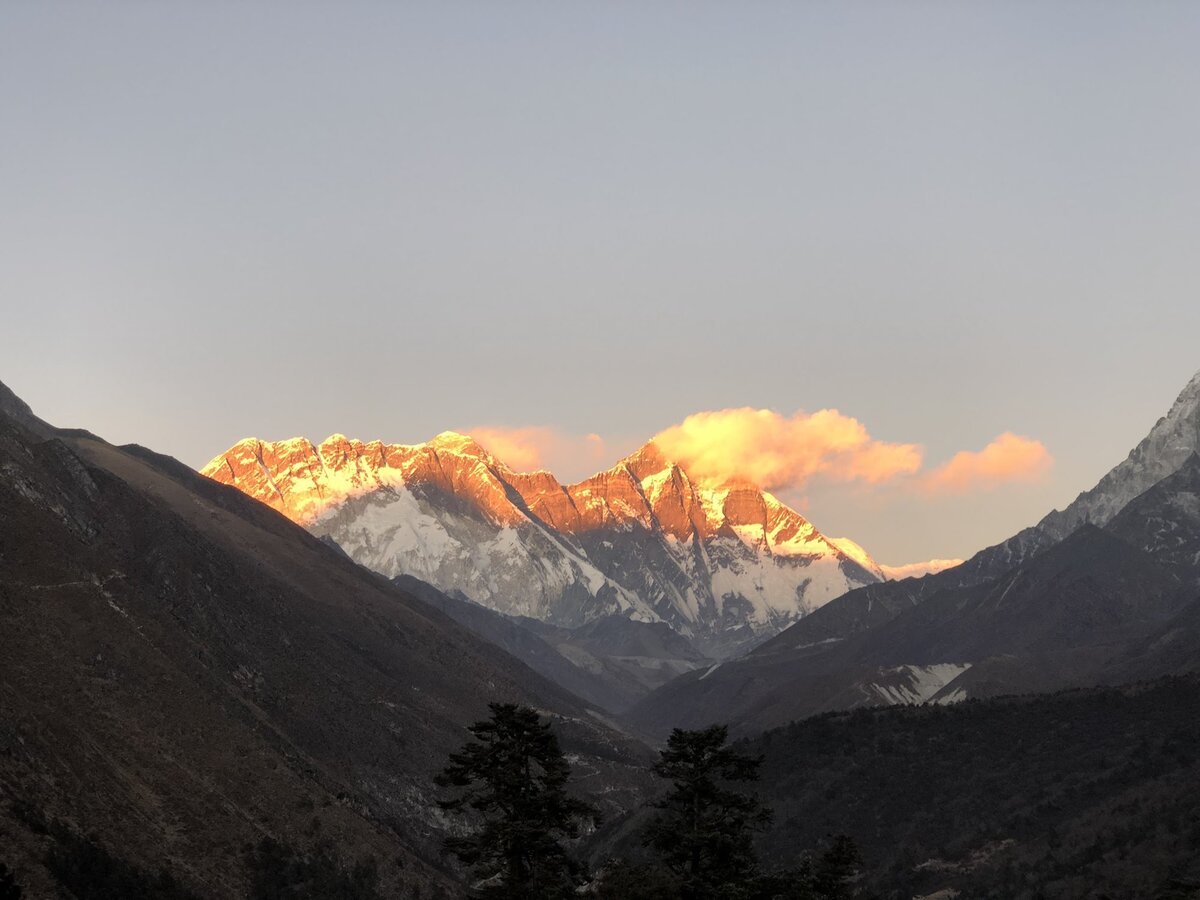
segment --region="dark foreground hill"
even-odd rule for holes
[[[461,888],[436,851],[446,824],[436,810],[430,777],[465,737],[463,726],[485,715],[488,701],[521,701],[555,718],[568,750],[578,757],[579,791],[600,793],[611,815],[640,799],[647,751],[611,728],[579,699],[234,489],[215,484],[170,459],[136,447],[116,448],[86,433],[51,430],[0,385],[0,855],[33,897],[141,896],[128,886],[163,869],[185,890],[206,898],[251,896],[246,848],[268,839],[287,852],[311,853],[345,867],[373,857],[383,897],[457,896]],[[82,871],[84,882],[116,878],[109,894],[66,893],[63,872]]]
[[[763,788],[776,812],[775,824],[763,840],[764,857],[775,865],[796,864],[802,852],[838,833],[852,834],[862,845],[867,871],[865,894],[890,900],[931,895],[1016,900],[1083,898],[1176,898],[1200,896],[1200,679],[1190,676],[1128,687],[970,701],[951,707],[931,706],[862,710],[824,715],[765,733],[742,747],[764,756]]]

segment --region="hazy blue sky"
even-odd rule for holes
[[[854,537],[885,562],[972,553],[1068,501],[1127,453],[1200,366],[1200,3],[148,3],[9,2],[0,7],[0,377],[49,420],[152,446],[198,466],[240,437],[345,434],[413,443],[449,427],[542,425],[627,446],[698,411],[752,405],[790,413],[834,406],[884,441],[921,444],[929,466],[1009,430],[1042,441],[1057,461],[1043,482],[940,497],[817,482],[800,491],[818,528]]]

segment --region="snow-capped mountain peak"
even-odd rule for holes
[[[886,576],[882,568],[860,544],[846,537],[829,538],[829,541],[850,558],[878,576],[880,580],[886,580]]]
[[[1181,467],[1193,453],[1200,452],[1200,372],[1196,372],[1184,388],[1167,414],[1156,423],[1146,437],[1132,450],[1127,458],[1104,476],[1094,488],[1081,494],[1065,510],[1052,512],[1040,522],[1038,528],[1059,541],[1085,522],[1102,527],[1133,499]]]
[[[423,444],[405,445],[357,441],[338,433],[315,445],[303,437],[272,443],[253,438],[240,441],[201,470],[208,477],[233,485],[321,535],[333,537],[354,559],[388,576],[411,575],[501,611],[573,626],[604,615],[620,614],[648,621],[662,620],[716,654],[772,634],[848,589],[884,579],[883,570],[855,543],[830,541],[806,519],[772,495],[749,485],[698,484],[651,441],[610,468],[573,485],[563,485],[549,472],[516,473],[467,435],[446,431]]]

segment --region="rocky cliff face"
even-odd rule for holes
[[[1038,527],[1056,539],[1061,539],[1084,523],[1104,526],[1132,500],[1183,466],[1193,454],[1200,452],[1200,371],[1185,387],[1167,414],[1159,420],[1146,437],[1132,450],[1127,458],[1105,475],[1094,488],[1079,495],[1075,501],[1062,511],[1054,510],[1040,522]]]
[[[419,446],[364,443],[335,434],[317,446],[303,438],[275,442],[245,439],[204,467],[203,474],[239,489],[343,547],[355,560],[388,576],[409,575],[502,612],[574,627],[614,613],[647,622],[663,621],[718,656],[775,633],[845,591],[882,580],[883,572],[859,547],[849,553],[776,498],[749,485],[698,485],[651,442],[610,469],[574,485],[563,485],[548,472],[516,473],[467,436],[446,432]]]

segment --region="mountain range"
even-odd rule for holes
[[[278,442],[244,439],[204,467],[201,472],[277,509],[317,535],[331,538],[359,563],[390,577],[407,575],[497,611],[572,630],[613,615],[641,623],[666,623],[707,657],[724,658],[772,636],[849,589],[883,581],[889,574],[853,541],[827,538],[802,516],[770,494],[749,484],[719,485],[697,482],[650,442],[609,469],[576,484],[562,485],[549,472],[516,473],[469,437],[449,431],[419,445],[370,444],[335,435],[317,445],[301,437]]]
[[[1200,441],[1200,373],[1129,457],[1064,509],[958,565],[932,566],[898,580],[852,540],[827,537],[772,495],[747,484],[715,485],[695,480],[650,442],[612,468],[575,485],[561,485],[549,472],[516,473],[468,437],[450,432],[420,445],[365,444],[336,435],[318,445],[301,438],[273,443],[247,438],[208,464],[202,472],[273,506],[376,572],[425,581],[443,594],[438,607],[553,678],[563,678],[562,659],[574,666],[572,689],[609,710],[630,711],[632,725],[650,734],[669,724],[730,720],[748,728],[767,727],[827,709],[884,703],[945,702],[1018,690],[1048,690],[1102,679],[1116,652],[1184,610],[1198,568],[1197,506],[1189,481]],[[668,627],[683,640],[646,639],[655,625]],[[498,612],[508,620],[487,619],[461,600]],[[583,628],[608,635],[599,645]],[[514,644],[513,622],[526,632]]]
[[[248,896],[247,848],[266,838],[301,853],[331,853],[345,870],[371,856],[385,896],[463,896],[464,884],[437,851],[449,824],[438,812],[430,778],[492,701],[529,703],[553,723],[574,768],[573,788],[601,807],[607,822],[578,849],[594,863],[637,842],[636,828],[656,787],[647,769],[655,754],[635,736],[724,721],[764,756],[764,778],[778,814],[762,845],[768,865],[794,864],[821,836],[848,830],[861,838],[867,858],[863,884],[885,896],[1086,897],[1097,882],[1148,897],[1192,882],[1186,863],[1200,827],[1191,798],[1200,779],[1192,723],[1200,713],[1200,374],[1128,459],[1072,505],[954,569],[894,582],[759,490],[696,487],[650,446],[598,478],[541,496],[529,482],[459,435],[395,452],[399,473],[354,462],[369,444],[337,457],[297,449],[298,468],[263,464],[258,484],[277,498],[267,505],[173,460],[136,445],[116,447],[85,431],[51,427],[0,384],[0,797],[0,847],[30,896],[91,896],[63,886],[64,859],[94,878],[132,870],[159,885],[167,875],[190,896]],[[660,543],[723,565],[682,571],[741,584],[730,560],[802,570],[801,554],[774,553],[787,545],[816,547],[824,569],[871,575],[864,585],[793,616],[791,625],[739,656],[708,655],[694,646],[721,626],[676,608],[692,584],[646,597],[610,571],[665,577],[648,563]],[[574,579],[587,581],[586,561],[608,584],[559,609],[553,590],[537,595],[549,605],[499,610],[396,569],[379,572],[356,563],[347,549],[374,547],[372,511],[403,529],[475,527],[488,541],[503,533],[528,551],[519,565],[540,567],[534,528]],[[363,519],[336,536],[313,525],[353,511]],[[771,628],[749,613],[730,624],[761,641]],[[633,554],[621,565],[592,550],[607,540]],[[429,503],[418,527],[399,515],[411,503]],[[744,509],[762,501],[761,544]],[[309,504],[280,515],[289,496]],[[633,480],[635,495],[606,489]],[[502,578],[486,585],[503,601]],[[581,508],[602,522],[588,530]]]

